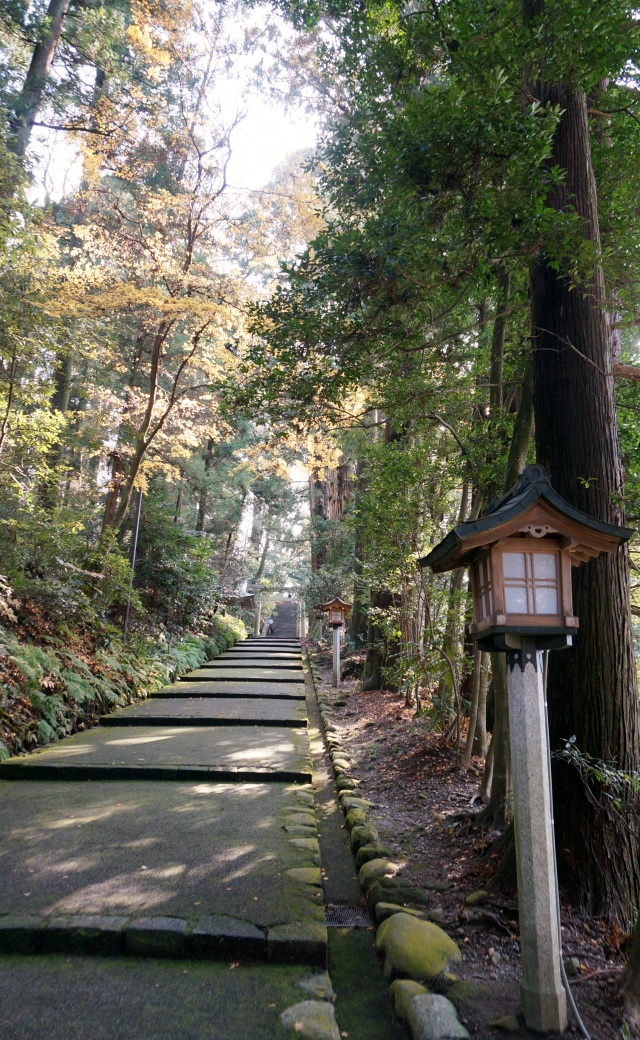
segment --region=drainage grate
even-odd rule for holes
[[[326,921],[326,927],[338,927],[367,928],[371,927],[371,921],[367,910],[359,906],[347,905],[336,905],[330,904],[325,907]]]

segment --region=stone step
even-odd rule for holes
[[[260,684],[250,681],[211,682],[205,674],[189,680],[182,680],[162,688],[150,695],[150,699],[172,698],[179,697],[217,698],[236,697],[247,699],[279,698],[285,700],[305,701],[306,697],[305,685],[299,683],[275,682]]]
[[[282,959],[296,950],[320,961],[326,956],[326,937],[317,843],[301,840],[284,828],[291,818],[310,818],[309,835],[315,834],[313,813],[295,797],[299,784],[121,783],[90,783],[0,784],[0,832],[2,836],[2,885],[0,889],[0,949],[26,953],[66,951],[153,956],[225,956],[235,947],[254,959]]]
[[[200,668],[181,676],[181,680],[189,681],[202,679],[213,682],[231,681],[235,680],[242,681],[252,681],[256,683],[287,682],[304,684],[304,676],[301,671],[294,669],[272,669],[255,667],[251,669],[235,668],[228,666],[220,669]]]
[[[320,920],[292,926],[257,927],[242,919],[222,915],[185,918],[154,916],[118,916],[87,914],[40,917],[36,915],[9,915],[0,916],[0,954],[68,954],[116,957],[122,956],[204,960],[238,958],[247,963],[269,960],[274,963],[296,961],[303,964],[325,966],[327,957],[326,927]]]
[[[244,657],[230,658],[221,658],[205,662],[200,666],[202,669],[221,670],[232,668],[246,668],[253,669],[257,668],[276,669],[293,669],[297,671],[303,671],[302,661],[294,658],[289,661],[284,662],[267,658],[261,656],[256,660]]]
[[[127,728],[126,736],[113,735],[103,727],[98,727],[22,757],[0,763],[0,779],[122,779],[151,778],[174,780],[190,778],[220,780],[296,780],[307,783],[311,774],[309,740],[306,730],[285,727],[252,725],[230,725],[225,727],[169,726]]]
[[[100,717],[100,724],[107,728],[145,725],[150,726],[216,726],[245,725],[278,726],[306,728],[307,720],[304,701],[282,700],[271,698],[218,698],[214,700],[199,698],[166,698],[158,698]]]

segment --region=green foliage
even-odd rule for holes
[[[211,612],[220,593],[220,583],[213,556],[213,548],[209,540],[187,532],[181,524],[176,523],[168,509],[165,495],[157,492],[148,495],[142,509],[135,577],[135,587],[146,610],[170,627],[178,628],[191,627]]]
[[[574,735],[564,741],[564,747],[554,752],[552,756],[555,760],[565,762],[578,772],[590,802],[596,812],[606,811],[617,816],[630,813],[640,814],[640,773],[635,772],[631,773],[618,769],[614,766],[581,751],[576,745],[576,739]]]
[[[47,743],[67,735],[81,726],[93,723],[99,715],[144,696],[186,671],[199,667],[205,660],[214,658],[247,635],[243,623],[229,615],[213,617],[201,635],[190,635],[172,644],[140,643],[134,649],[114,640],[109,650],[98,650],[91,654],[77,652],[55,639],[55,645],[48,648],[20,641],[10,630],[0,627],[0,717],[3,723],[5,745],[10,744],[14,752],[28,750],[39,743]]]

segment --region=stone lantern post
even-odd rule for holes
[[[327,616],[329,623],[333,629],[333,687],[339,687],[340,683],[340,631],[346,619],[347,614],[351,609],[352,605],[344,601],[340,597],[336,597],[327,603],[322,605],[322,610]]]
[[[438,573],[469,565],[474,618],[470,630],[480,649],[506,652],[522,966],[521,999],[526,1024],[537,1031],[564,1030],[567,1025],[566,999],[560,972],[561,950],[557,885],[551,809],[551,778],[542,652],[571,645],[579,624],[572,607],[571,569],[605,552],[613,552],[634,534],[632,530],[604,523],[572,507],[554,491],[540,465],[529,465],[511,490],[478,519],[458,525],[419,563]]]

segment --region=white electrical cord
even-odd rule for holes
[[[562,952],[561,917],[558,880],[553,803],[551,756],[547,704],[547,683],[549,650],[543,652],[543,683],[548,775],[551,815],[551,822],[552,850],[554,870],[556,885],[556,907],[558,936],[560,951],[560,972],[562,983],[566,993],[569,1005],[579,1028],[586,1040],[591,1040],[590,1034],[584,1024],[576,1005],[565,970]]]

